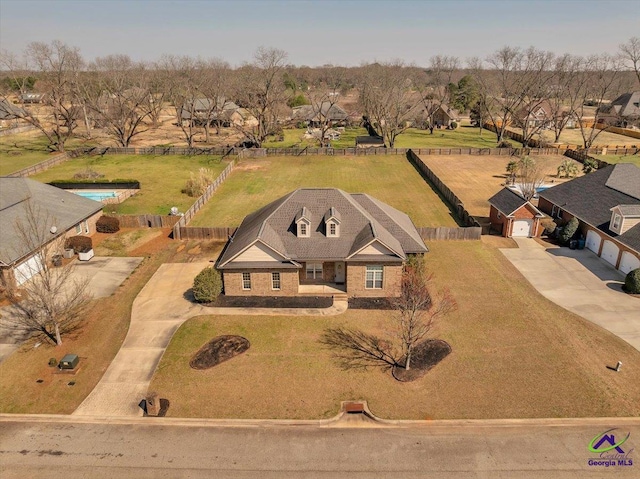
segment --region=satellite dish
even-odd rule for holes
[[[57,228],[55,225],[50,228],[50,232],[51,234],[55,234],[57,232]]]

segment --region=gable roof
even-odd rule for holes
[[[636,91],[629,93],[624,93],[614,100],[608,105],[601,107],[600,112],[607,113],[613,112],[623,118],[633,118],[640,117],[640,91]]]
[[[488,202],[495,207],[495,208],[506,216],[512,216],[517,210],[526,205],[533,209],[537,214],[542,215],[542,213],[532,204],[524,198],[509,188],[505,187],[489,199]]]
[[[609,229],[612,208],[619,205],[640,206],[640,168],[630,163],[621,163],[614,165],[610,165],[594,172],[542,191],[539,196],[556,205],[581,220],[601,230],[636,251],[640,252],[640,224],[628,230],[623,235],[618,235]]]
[[[52,226],[57,226],[58,237],[85,219],[102,210],[103,204],[43,183],[24,178],[0,177],[0,262],[6,265],[10,265],[32,253],[17,230],[17,223],[25,221],[26,208],[29,204],[47,220],[49,224],[42,224],[43,231],[49,231]],[[56,236],[52,235],[51,240]]]
[[[293,108],[292,119],[296,120],[319,121],[326,119],[336,121],[346,120],[348,116],[347,112],[339,106],[328,101],[324,101],[319,105],[303,105]]]
[[[341,190],[332,188],[301,188],[284,196],[246,217],[220,257],[217,267],[224,269],[237,256],[253,244],[262,243],[278,253],[288,262],[314,260],[342,260],[351,257],[373,242],[378,242],[394,254],[386,259],[404,260],[407,253],[423,253],[428,251],[413,224],[407,215],[365,194],[351,195]],[[327,237],[324,230],[324,215],[332,208],[340,212],[340,237]],[[311,220],[310,234],[309,238],[298,238],[293,225],[304,209],[306,218]]]

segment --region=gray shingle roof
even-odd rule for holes
[[[320,105],[304,105],[293,108],[292,117],[294,120],[321,121],[327,119],[333,121],[341,121],[348,118],[346,111],[336,104],[332,104],[328,100]]]
[[[47,224],[41,224],[43,231],[48,232],[52,226],[56,226],[59,235],[65,232],[102,209],[103,204],[30,179],[18,178],[0,177],[0,261],[6,265],[11,265],[31,253],[18,232],[16,226],[18,222],[25,222],[27,202],[30,202],[36,212],[40,212],[42,218],[48,220]]]
[[[343,260],[357,253],[361,249],[376,239],[391,251],[396,261],[404,259],[408,253],[422,253],[428,251],[415,227],[407,215],[367,195],[350,195],[339,189],[327,188],[310,188],[296,190],[246,217],[219,260],[218,264],[220,268],[225,268],[237,255],[256,242],[261,242],[291,261],[322,260]],[[332,207],[340,214],[340,237],[326,237],[324,216]],[[295,220],[304,207],[311,222],[309,239],[296,237]]]
[[[507,216],[511,216],[516,211],[523,206],[529,203],[531,207],[539,213],[541,213],[524,198],[512,190],[505,187],[489,199],[489,203],[495,207],[499,211]]]
[[[637,190],[640,185],[640,169],[631,163],[622,163],[611,165],[589,174],[572,180],[539,193],[540,196],[587,223],[601,230],[636,251],[640,252],[640,223],[627,231],[622,235],[618,235],[609,229],[609,225],[611,218],[611,208],[619,205],[634,206],[640,205],[640,195]]]
[[[640,205],[619,205],[618,208],[622,214],[626,217],[640,217]]]

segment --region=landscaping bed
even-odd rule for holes
[[[348,304],[350,309],[371,310],[390,310],[395,309],[393,305],[390,298],[378,298],[356,297],[352,297],[348,299]]]
[[[281,296],[277,297],[271,296],[267,297],[263,296],[232,296],[220,295],[214,303],[207,304],[207,306],[237,308],[318,308],[322,309],[330,307],[333,303],[332,297],[314,297],[310,296],[292,297]]]

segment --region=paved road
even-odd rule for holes
[[[516,238],[518,248],[500,250],[540,293],[563,308],[575,313],[615,334],[640,351],[640,299],[632,297],[622,292],[621,287],[624,282],[624,275],[589,250],[571,250],[567,248],[552,247],[547,249],[532,239]]]
[[[339,314],[347,309],[347,301],[336,301],[332,307],[321,309],[212,308],[204,307],[193,302],[185,294],[192,286],[194,277],[203,269],[212,265],[208,262],[162,264],[133,302],[129,331],[120,350],[96,387],[73,414],[85,416],[142,416],[143,412],[138,405],[145,396],[152,377],[159,362],[174,333],[184,321],[192,317],[205,314],[282,315],[328,315]]]
[[[635,461],[640,444],[640,419],[625,419],[477,421],[435,421],[428,423],[375,427],[341,427],[340,423],[322,425],[273,423],[269,424],[248,422],[233,426],[223,421],[210,421],[137,418],[99,422],[73,417],[14,417],[0,415],[0,475],[3,479],[42,478],[206,478],[244,479],[249,478],[347,478],[368,479],[390,477],[406,479],[432,477],[445,478],[573,478],[640,477],[640,461]],[[629,432],[631,437],[621,446],[635,464],[631,466],[588,466],[589,459],[597,459],[598,455],[588,451],[587,446],[594,437],[613,427],[620,428],[614,432],[617,442]]]

